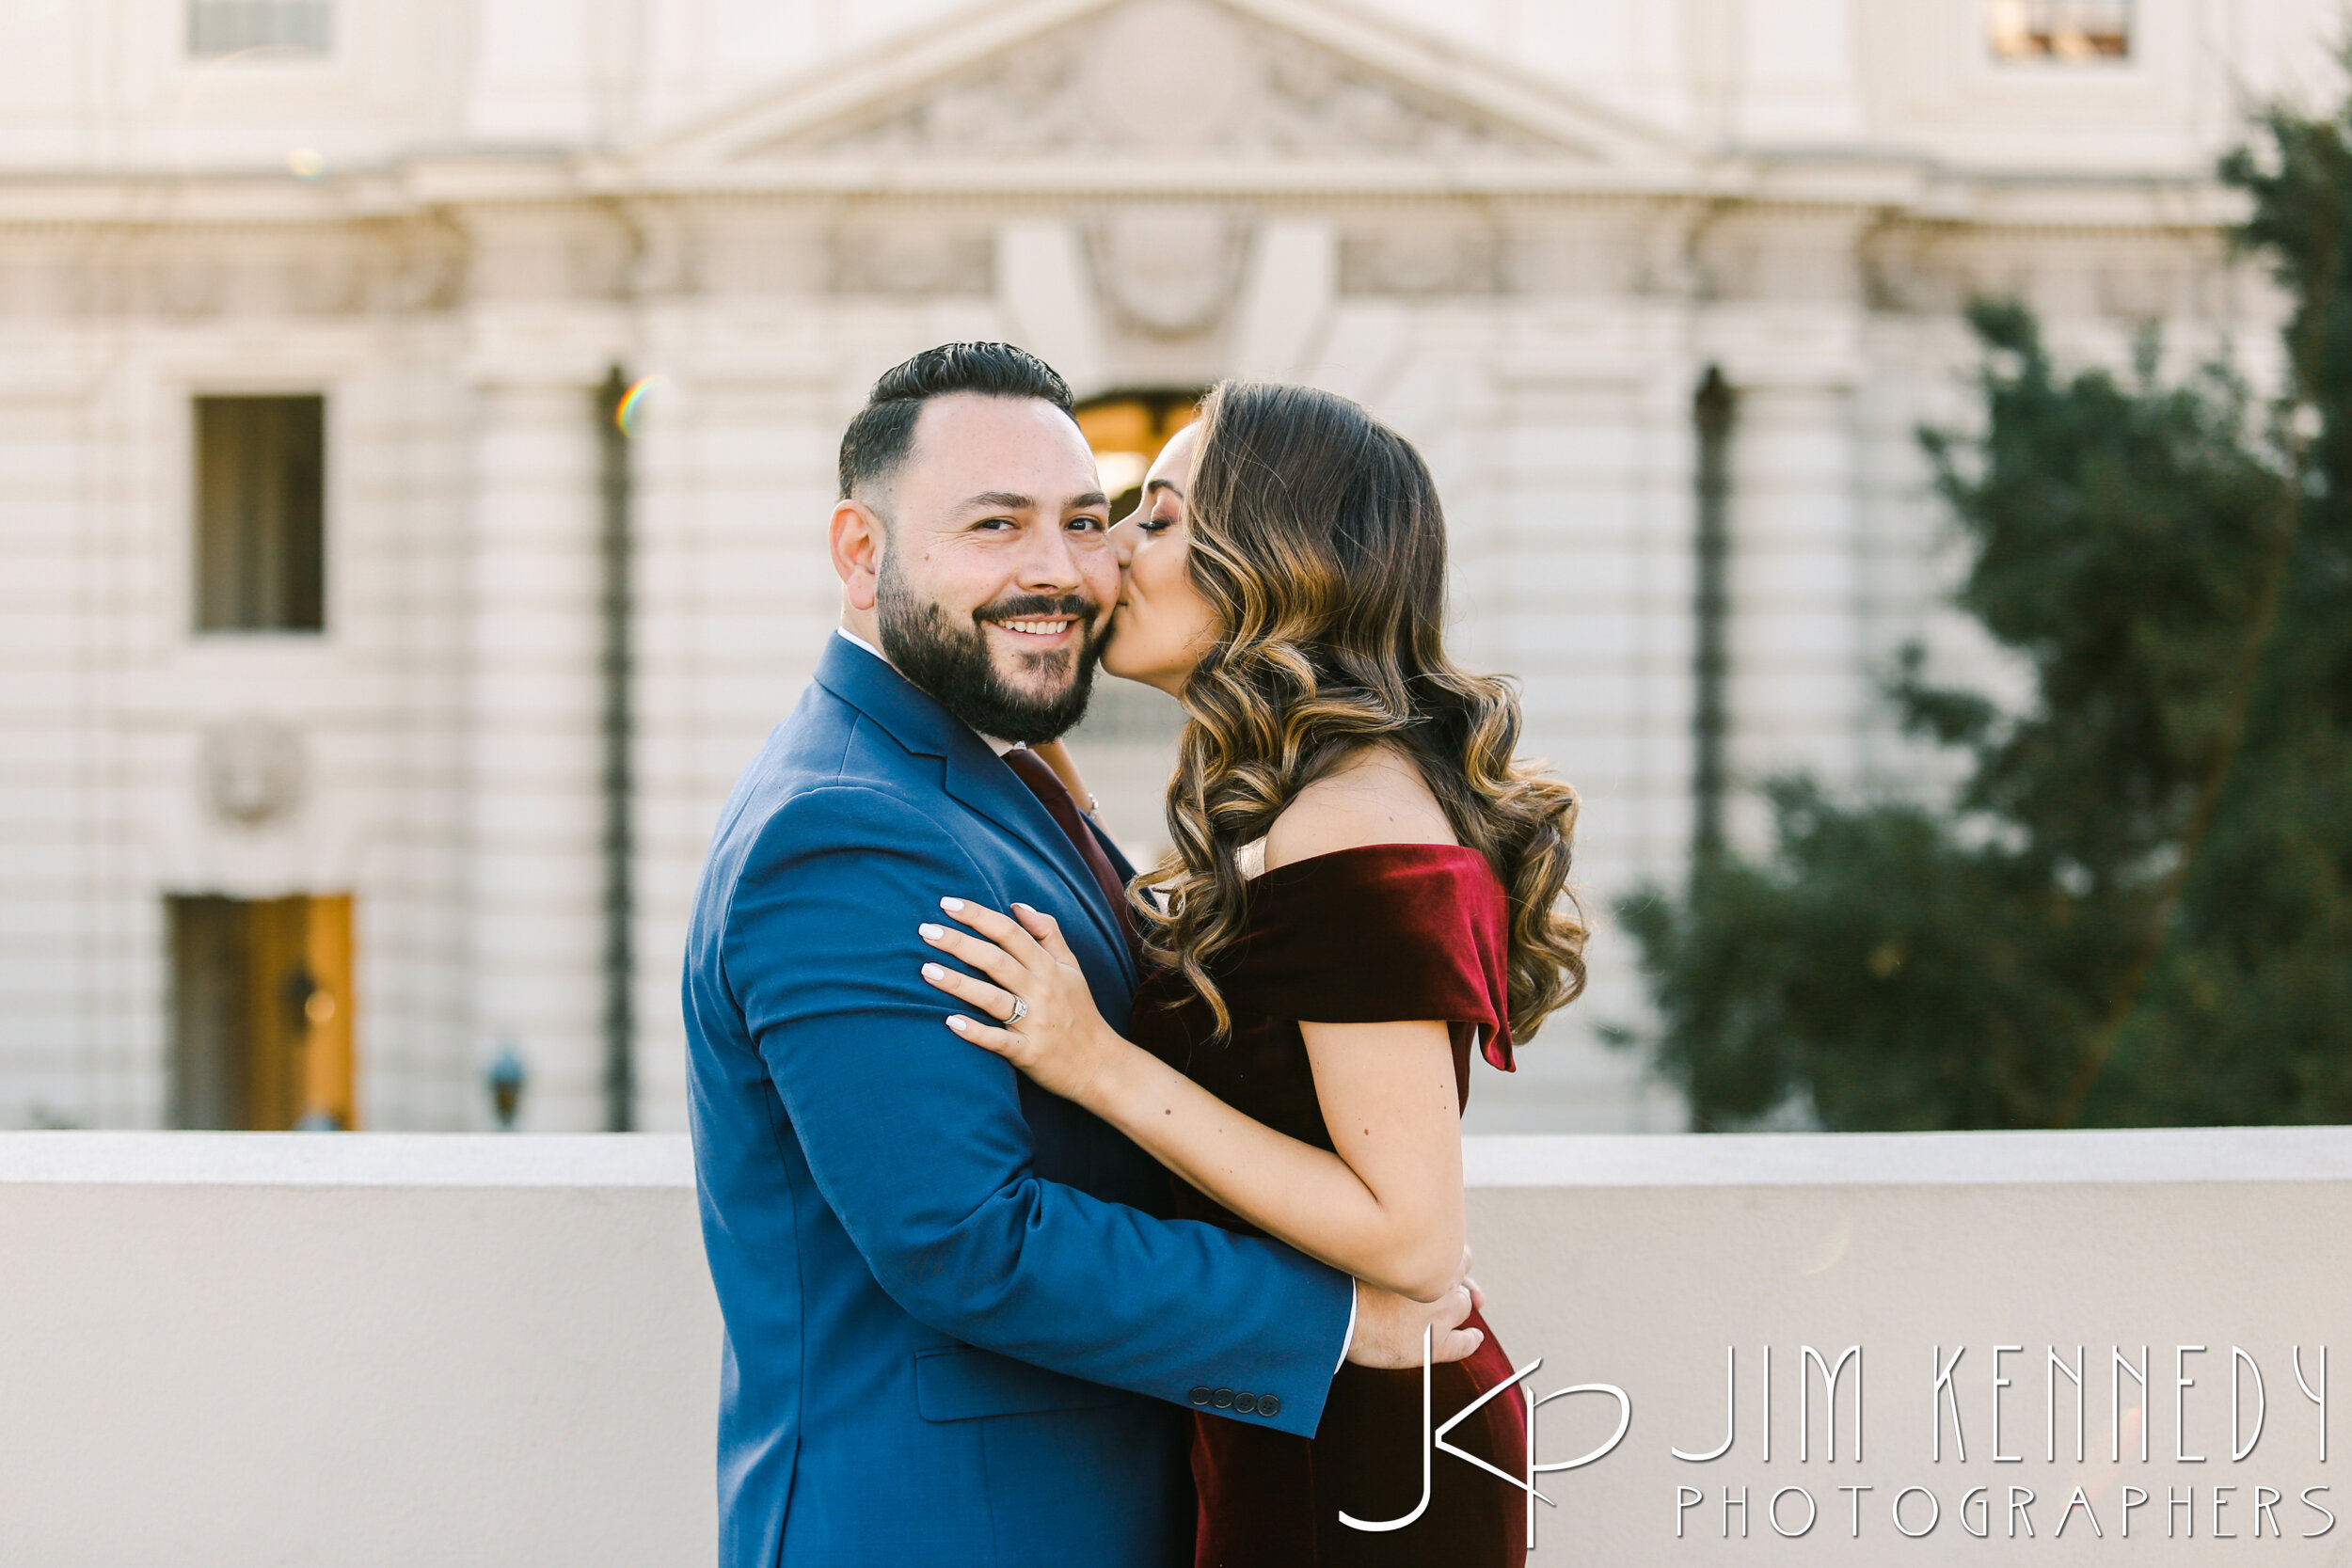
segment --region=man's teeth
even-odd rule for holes
[[[1029,635],[1047,636],[1058,635],[1072,623],[1060,620],[1044,621],[1009,621],[998,623],[1009,629]]]

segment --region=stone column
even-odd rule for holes
[[[1466,1126],[1477,1132],[1677,1132],[1685,1118],[1677,1096],[1644,1076],[1640,1059],[1604,1045],[1598,1030],[1637,1021],[1645,1008],[1634,947],[1614,918],[1613,904],[1638,885],[1678,883],[1690,830],[1692,642],[1690,372],[1677,311],[1669,304],[1632,308],[1565,296],[1514,309],[1493,360],[1499,403],[1483,505],[1475,487],[1446,496],[1473,602],[1458,603],[1454,636],[1467,664],[1520,677],[1527,727],[1521,750],[1573,784],[1581,799],[1572,880],[1591,928],[1589,990],[1520,1053],[1517,1074],[1475,1085]]]
[[[644,406],[632,443],[637,530],[635,926],[638,1126],[649,1132],[686,1127],[685,1050],[678,968],[699,874],[722,807],[739,775],[798,700],[839,616],[839,587],[825,548],[840,432],[876,372],[907,351],[858,341],[836,300],[766,284],[788,274],[776,258],[810,242],[803,231],[757,212],[697,236],[705,267],[727,291],[648,303],[640,320],[641,371],[667,378]]]
[[[1863,335],[1869,317],[1855,261],[1864,219],[1857,212],[1759,210],[1730,214],[1700,238],[1700,267],[1716,295],[1693,314],[1694,364],[1720,366],[1733,397],[1726,505],[1725,841],[1734,851],[1755,854],[1770,842],[1769,806],[1756,787],[1772,776],[1803,770],[1836,792],[1859,783],[1863,737],[1873,712],[1875,679],[1863,633],[1860,443],[1855,398],[1867,380]]]
[[[92,495],[93,421],[80,404],[90,394],[59,380],[13,388],[0,433],[0,462],[10,478],[0,499],[0,608],[13,635],[0,651],[0,685],[8,693],[5,731],[9,765],[0,771],[0,906],[8,918],[6,958],[0,960],[0,1017],[6,1020],[7,1051],[0,1053],[0,1127],[127,1120],[133,1097],[144,1107],[161,1100],[154,1093],[125,1094],[109,1070],[121,1033],[120,1021],[107,1016],[101,933],[130,916],[119,879],[103,878],[105,797],[97,786],[101,739],[93,697],[102,625],[96,588],[106,569],[106,538]],[[152,959],[133,982],[116,971],[117,987],[147,1002],[156,995]]]
[[[471,1009],[478,1062],[511,1042],[530,1069],[520,1125],[532,1130],[589,1131],[602,1129],[602,895],[597,591],[598,451],[594,426],[596,372],[549,359],[535,375],[519,360],[500,365],[476,382],[474,532],[470,556],[468,788]],[[489,1118],[486,1094],[477,1101],[481,1119]]]
[[[1730,458],[1728,589],[1727,758],[1730,789],[1724,820],[1729,844],[1752,853],[1769,840],[1768,806],[1755,786],[1778,774],[1803,769],[1835,790],[1858,783],[1862,738],[1869,713],[1872,681],[1864,648],[1851,386],[1842,378],[1788,376],[1740,386]]]
[[[1054,366],[1080,398],[1103,390],[1110,376],[1100,310],[1076,228],[1065,221],[1024,220],[1003,224],[996,234],[997,302],[1018,341]]]

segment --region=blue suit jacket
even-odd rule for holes
[[[919,977],[931,952],[915,932],[950,893],[1003,908],[1017,898],[1055,914],[1112,1024],[1123,1027],[1136,972],[1112,911],[1053,817],[979,738],[877,657],[834,636],[804,697],[739,781],[723,812],[697,894],[684,972],[691,1124],[706,1246],[725,1324],[719,1460],[721,1560],[728,1568],[838,1564],[1119,1565],[1188,1561],[1192,1499],[1184,1477],[1184,1413],[1197,1388],[1274,1394],[1279,1413],[1238,1418],[1305,1434],[1315,1431],[1353,1305],[1349,1279],[1278,1244],[1165,1217],[1169,1178],[1125,1138],[943,1026],[954,1004]]]

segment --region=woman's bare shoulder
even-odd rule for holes
[[[1445,813],[1411,759],[1390,746],[1367,746],[1304,789],[1278,816],[1264,843],[1267,870],[1319,855],[1367,845],[1394,843],[1452,845],[1458,842]]]

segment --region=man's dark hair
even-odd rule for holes
[[[1048,364],[1022,348],[1001,341],[951,342],[929,349],[888,371],[876,382],[866,406],[850,422],[842,440],[838,460],[840,497],[848,499],[859,486],[871,486],[886,478],[907,455],[923,403],[933,397],[961,392],[1003,397],[1041,399],[1069,414],[1073,403],[1066,382]]]

